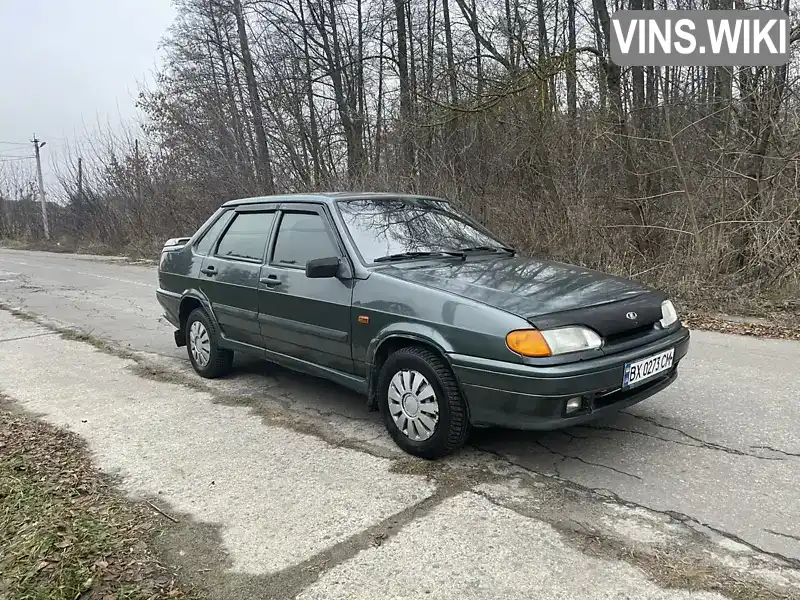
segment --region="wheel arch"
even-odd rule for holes
[[[219,324],[213,312],[209,299],[200,291],[196,289],[188,289],[183,294],[179,306],[179,322],[181,335],[185,337],[185,329],[186,323],[191,312],[197,308],[203,308],[217,329],[219,329]]]
[[[434,330],[426,331],[415,328],[415,330],[397,328],[391,331],[385,331],[371,342],[367,350],[368,378],[368,405],[371,410],[377,409],[377,385],[380,372],[382,367],[389,355],[403,347],[415,346],[424,347],[435,354],[452,370],[452,365],[448,356],[448,350],[450,346],[440,334]],[[456,383],[460,386],[456,377]]]

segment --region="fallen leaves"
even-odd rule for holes
[[[56,600],[160,600],[187,596],[169,570],[160,564],[150,547],[150,536],[156,526],[153,510],[143,504],[129,503],[115,494],[113,486],[94,468],[80,438],[70,433],[7,410],[0,401],[0,591],[0,598],[46,598]]]
[[[686,326],[691,329],[703,330],[773,339],[800,340],[800,317],[796,320],[794,325],[787,323],[773,322],[766,320],[762,320],[735,318],[699,313],[689,311],[684,313],[681,319]]]

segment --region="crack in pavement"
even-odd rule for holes
[[[0,339],[0,343],[20,340],[51,335],[57,335],[57,332],[49,331],[46,332],[15,337],[12,338]]]
[[[616,439],[610,436],[594,435],[581,436],[567,431],[562,429],[555,432],[565,436],[569,438],[569,443],[571,443],[575,440],[588,440],[603,439],[613,441]],[[580,425],[575,427],[581,427]]]
[[[778,449],[768,445],[754,445],[750,448],[759,449],[763,449],[782,454],[792,457],[800,457],[800,453],[790,452]]]
[[[505,462],[533,475],[537,475],[552,479],[558,479],[566,482],[578,489],[628,508],[637,508],[665,516],[674,521],[687,525],[693,524],[707,529],[723,537],[743,545],[755,552],[777,559],[792,569],[800,570],[800,560],[780,553],[767,550],[736,535],[704,522],[697,518],[677,511],[656,509],[634,501],[625,499],[608,488],[592,488],[575,481],[558,476],[536,471],[525,465],[497,451],[477,446],[472,446],[478,450],[490,454]]]
[[[800,541],[800,536],[776,531],[771,529],[766,528],[762,531],[778,536],[799,541]]]
[[[751,457],[763,460],[785,460],[778,457],[766,457],[746,452],[738,449],[707,441],[687,433],[678,428],[660,423],[654,418],[635,414],[622,410],[618,412],[640,420],[641,420],[661,428],[678,433],[693,441],[697,442],[698,446],[734,455]],[[655,438],[663,441],[681,444],[680,441],[662,437],[647,433],[633,430],[620,429],[620,431],[625,431]],[[696,446],[693,444],[688,444],[684,442],[683,445]],[[596,426],[591,428],[601,428]]]
[[[659,436],[649,432],[622,428],[618,427],[598,425],[578,425],[579,428],[601,431],[612,431],[639,435],[670,443],[696,448],[702,448],[719,451],[733,455],[753,457],[760,460],[775,461],[782,461],[786,459],[779,457],[768,457],[750,453],[711,442],[701,440],[676,428],[660,424],[645,417],[638,417],[653,423],[659,427],[676,431],[698,443],[691,443]],[[629,413],[623,413],[632,416],[639,416]],[[611,438],[600,438],[603,439],[613,439]]]
[[[607,469],[617,473],[623,475],[642,481],[642,478],[634,474],[629,473],[613,467],[599,463],[595,463],[576,456],[570,455],[553,450],[537,439],[536,444],[553,454],[557,456],[561,456],[565,461],[567,458],[575,460],[588,465]]]
[[[767,550],[757,545],[746,540],[738,535],[726,531],[720,528],[704,522],[697,518],[677,511],[656,509],[630,500],[623,499],[611,490],[603,489],[604,495],[609,495],[612,500],[616,503],[624,506],[643,509],[666,516],[676,521],[686,524],[693,524],[711,531],[723,537],[741,544],[758,553],[780,560],[793,569],[800,570],[800,559],[794,558],[780,553]],[[601,488],[587,488],[594,492]]]

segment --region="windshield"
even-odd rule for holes
[[[469,223],[446,202],[426,199],[402,199],[364,199],[341,201],[337,204],[347,228],[364,260],[369,263],[381,258],[408,253],[445,252],[479,247],[490,251],[494,249],[501,250],[505,248],[502,243],[479,230]]]

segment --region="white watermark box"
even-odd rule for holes
[[[612,15],[610,57],[613,62],[621,66],[776,66],[787,64],[789,60],[790,27],[788,14],[779,10],[621,10]]]

